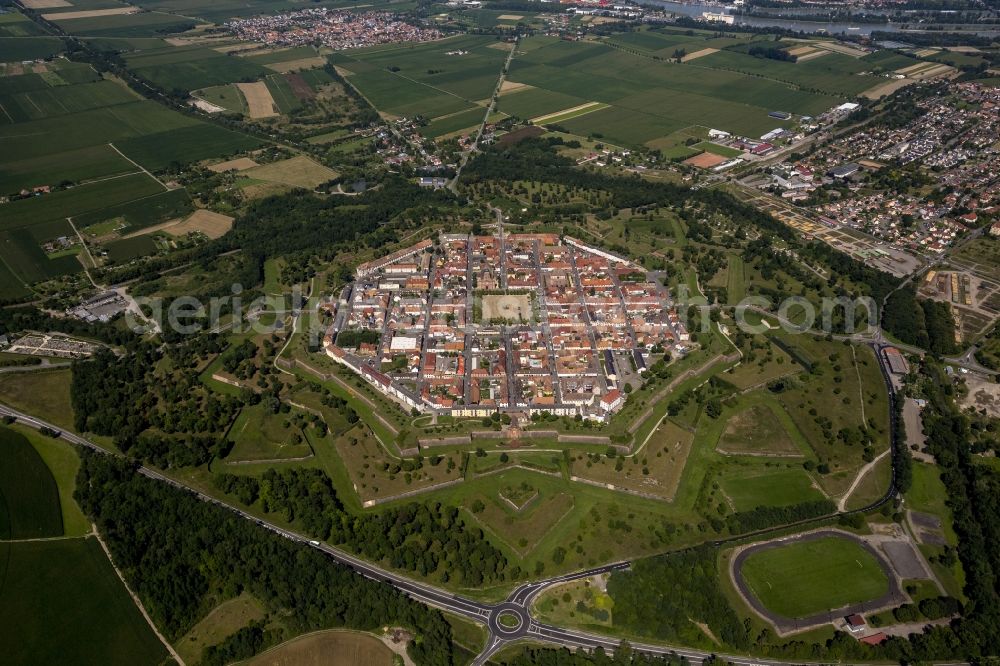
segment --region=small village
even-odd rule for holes
[[[442,33],[432,28],[423,28],[401,20],[397,14],[388,12],[371,12],[357,13],[327,9],[322,7],[301,10],[283,14],[257,16],[230,22],[224,25],[238,38],[274,46],[317,45],[339,50],[400,42],[415,43],[439,39]]]
[[[972,81],[950,85],[946,91],[916,101],[919,111],[907,122],[895,127],[877,123],[863,126],[846,138],[820,147],[803,159],[771,166],[771,188],[788,200],[812,210],[826,226],[851,228],[874,236],[898,249],[937,257],[976,225],[980,211],[994,212],[999,191],[1000,153],[995,144],[1000,125],[1000,92]]]

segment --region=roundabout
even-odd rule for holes
[[[512,640],[523,636],[528,633],[531,620],[525,608],[514,603],[506,602],[494,608],[489,617],[488,623],[490,631],[497,637],[506,640]]]

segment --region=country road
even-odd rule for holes
[[[535,582],[526,583],[517,588],[505,602],[494,604],[471,600],[419,582],[365,561],[340,549],[261,519],[240,508],[216,499],[148,467],[142,466],[137,469],[142,475],[191,493],[200,500],[226,509],[292,541],[321,550],[335,561],[372,580],[388,584],[412,598],[428,605],[486,625],[491,633],[487,645],[473,663],[478,666],[486,663],[491,655],[510,642],[519,639],[530,639],[567,647],[616,649],[620,643],[619,639],[557,627],[535,621],[530,614],[530,606],[534,598],[546,588],[563,582],[628,568],[628,562],[620,562]],[[80,436],[63,430],[47,422],[0,404],[0,415],[14,416],[21,424],[38,429],[47,428],[59,432],[61,438],[73,444],[107,455],[115,455]],[[655,655],[677,655],[700,661],[709,657],[711,653],[677,647],[641,644],[632,644],[634,650]],[[783,666],[789,662],[752,659],[736,656],[725,656],[727,660],[740,666]],[[498,618],[502,613],[517,616],[518,624],[512,627],[501,625]]]
[[[621,642],[619,638],[554,626],[534,620],[530,611],[533,600],[545,589],[565,582],[628,569],[630,562],[620,562],[537,581],[523,583],[513,591],[505,601],[493,604],[465,598],[417,581],[363,560],[343,550],[267,521],[233,505],[212,497],[146,466],[139,466],[138,472],[147,477],[191,493],[199,500],[218,506],[294,542],[321,550],[335,561],[372,580],[388,584],[412,598],[428,605],[486,625],[490,633],[486,646],[473,662],[473,666],[483,666],[499,649],[516,640],[530,640],[572,648],[616,650]],[[654,655],[675,655],[699,661],[716,656],[738,666],[787,666],[809,662],[793,662],[714,653],[673,646],[629,642],[634,651]],[[46,428],[59,433],[59,437],[71,443],[105,455],[117,455],[74,433],[65,431],[50,423],[4,405],[0,405],[0,416],[12,416],[24,425],[37,429]],[[863,511],[878,507],[895,496],[894,481],[885,496],[868,507],[855,511]],[[771,532],[776,528],[716,541],[717,546],[735,539],[744,540]],[[892,399],[893,393],[884,364],[880,364]],[[509,621],[501,623],[500,616],[506,616]]]

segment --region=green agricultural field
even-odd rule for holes
[[[158,249],[155,241],[150,235],[139,235],[137,236],[111,241],[104,246],[108,253],[109,259],[116,263],[123,263],[133,259],[155,253]]]
[[[4,161],[15,161],[63,152],[67,151],[179,128],[200,125],[199,121],[172,111],[152,101],[136,101],[131,103],[77,113],[70,117],[57,117],[9,125],[0,125],[0,145]],[[87,132],[74,131],[80,127],[87,127]]]
[[[78,182],[135,172],[135,166],[106,144],[101,144],[55,154],[6,162],[0,170],[0,193],[16,193],[22,189],[43,185],[54,185],[63,180],[73,182]],[[53,174],[58,174],[58,180],[54,179]]]
[[[178,128],[124,140],[116,143],[120,150],[134,160],[149,169],[160,169],[168,166],[172,163],[185,164],[213,157],[223,157],[260,147],[263,142],[248,135],[206,123],[200,123],[196,125]]]
[[[301,102],[295,95],[287,79],[281,74],[269,74],[264,80],[266,85],[280,112],[286,115],[301,108]]]
[[[0,583],[0,644],[4,645],[4,661],[18,664],[46,664],[63,663],[70,654],[74,663],[104,664],[111,666],[159,666],[169,657],[166,649],[151,630],[114,571],[97,540],[92,537],[45,542],[8,543],[0,546],[5,551],[6,575]]]
[[[2,260],[0,260],[0,302],[11,302],[23,299],[31,295],[31,290],[25,285],[20,280]]]
[[[0,259],[23,283],[30,284],[82,271],[83,267],[72,253],[48,256],[39,245],[40,239],[29,229],[21,229],[0,232]],[[66,235],[70,234],[66,225],[67,230]]]
[[[734,467],[727,471],[721,481],[721,487],[735,511],[748,511],[761,506],[787,506],[825,499],[824,495],[814,487],[812,480],[797,464],[794,468],[775,471],[771,468],[761,467],[750,468]]]
[[[481,108],[475,108],[437,119],[422,129],[421,132],[424,136],[435,138],[458,131],[477,127],[483,120],[485,114],[485,110]]]
[[[7,230],[47,221],[60,220],[77,215],[90,212],[113,205],[144,198],[164,191],[163,185],[142,172],[84,185],[38,197],[16,201],[6,205],[4,217],[0,229]]]
[[[428,119],[469,109],[475,103],[489,98],[495,87],[506,55],[504,51],[489,47],[496,43],[493,37],[464,35],[422,44],[385,46],[374,49],[360,49],[339,53],[329,57],[332,63],[350,73],[349,80],[378,110],[397,115],[422,115]],[[446,55],[457,51],[468,51],[463,55]]]
[[[182,48],[168,47],[159,51],[138,53],[125,59],[129,68],[155,85],[166,90],[187,91],[236,82],[256,80],[268,74],[269,70],[245,58],[227,55],[209,48]]]
[[[64,47],[62,40],[56,37],[34,37],[29,39],[18,37],[0,37],[0,62],[13,62],[49,58],[63,51]]]
[[[124,219],[128,231],[143,229],[171,219],[181,218],[194,210],[190,197],[185,189],[178,189],[167,191],[137,200],[101,209],[82,215],[74,216],[74,223],[80,230],[110,220]]]
[[[243,57],[244,60],[260,65],[266,65],[286,62],[310,58],[314,57],[318,55],[317,49],[311,46],[300,46],[291,48],[274,50],[263,53]]]
[[[603,103],[612,106],[560,123],[569,131],[580,135],[597,134],[627,144],[657,143],[665,136],[693,125],[714,127],[748,135],[758,135],[784,124],[768,116],[768,112],[779,108],[795,113],[813,115],[829,109],[842,100],[842,93],[807,92],[804,86],[794,81],[737,71],[724,60],[716,68],[705,62],[720,55],[716,53],[681,64],[646,57],[599,42],[569,42],[534,36],[537,46],[514,58],[508,80],[533,86],[535,90],[513,91],[501,97],[501,110],[518,115],[517,110],[504,106],[504,99],[509,97],[515,104],[518,96],[546,91]],[[876,80],[857,76],[844,65],[838,80],[848,80],[864,89]],[[738,62],[759,60],[743,53],[722,52]],[[707,41],[699,48],[718,48]],[[809,71],[804,62],[797,74]]]
[[[694,145],[693,148],[699,149],[703,151],[729,158],[737,157],[743,154],[741,150],[736,149],[706,141]]]
[[[800,62],[788,62],[755,57],[732,48],[708,55],[692,62],[700,66],[748,73],[774,81],[822,91],[828,95],[839,96],[853,96],[879,82],[878,78],[871,76],[858,76],[860,72],[865,71],[869,64],[851,56],[833,53],[812,60]],[[784,108],[791,99],[776,98],[773,102],[774,109],[802,113],[791,108]]]
[[[46,34],[43,29],[21,13],[12,11],[4,14],[0,14],[0,37],[32,37]]]
[[[753,553],[745,560],[741,574],[759,601],[771,611],[789,618],[800,618],[880,597],[888,591],[888,578],[876,559],[866,550],[847,538],[835,537],[825,537],[814,540],[794,543]]]
[[[74,446],[62,439],[48,437],[35,430],[15,425],[14,429],[29,440],[54,477],[58,490],[62,516],[63,535],[68,536],[82,536],[90,533],[92,528],[90,522],[80,509],[73,496],[76,489],[76,479],[80,464],[80,458]]]
[[[527,87],[502,94],[499,99],[497,108],[504,113],[524,119],[529,119],[557,112],[585,104],[588,100],[558,92],[541,89]]]
[[[112,81],[99,81],[74,85],[60,85],[49,88],[7,95],[0,95],[0,105],[4,112],[0,117],[0,122],[6,120],[11,123],[16,123],[78,113],[83,111],[136,101],[134,94],[122,86]]]
[[[59,492],[54,477],[42,458],[24,435],[7,427],[0,426],[0,458],[3,462],[0,466],[0,539],[30,539],[63,536],[63,525]]]
[[[145,13],[123,14],[59,20],[53,21],[68,34],[95,37],[109,36],[128,37],[153,37],[173,32],[182,32],[196,26],[198,22],[187,18],[166,14],[146,12]]]
[[[901,53],[888,49],[884,49],[862,57],[860,60],[869,63],[872,67],[885,71],[893,71],[913,65],[918,64],[918,60]]]

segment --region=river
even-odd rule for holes
[[[729,6],[712,4],[675,2],[668,0],[637,0],[640,4],[660,8],[671,13],[698,18],[705,12],[735,14],[737,24],[759,27],[779,27],[795,31],[810,32],[823,32],[835,34],[868,35],[875,31],[886,32],[907,32],[903,29],[904,24],[889,23],[881,24],[838,22],[817,22],[797,20],[790,18],[767,18],[742,15]],[[976,26],[979,30],[971,30],[970,33],[985,36],[995,36],[1000,33],[1000,26],[992,26],[984,30],[982,26]],[[791,12],[794,8],[787,10],[762,7],[762,11],[775,12]],[[816,8],[809,11],[817,12]]]

